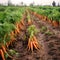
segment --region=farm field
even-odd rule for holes
[[[43,6],[35,7],[26,7],[22,6],[24,7],[13,6],[9,6],[3,7],[5,6],[0,6],[0,60],[60,60],[60,7]]]

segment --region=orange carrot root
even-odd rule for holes
[[[33,48],[36,48],[34,49],[39,50],[40,47],[35,36],[31,38],[29,38],[28,45],[28,50],[32,49],[31,50],[33,53]]]
[[[8,54],[4,45],[2,45],[2,52],[7,53],[10,58],[14,58]]]
[[[22,19],[20,23],[23,25],[26,25],[24,23],[24,19],[23,21]]]
[[[15,36],[16,35],[20,33],[20,31],[17,27],[14,32],[15,32]]]
[[[15,34],[13,30],[11,33],[11,36],[14,36]]]
[[[25,27],[21,24],[19,26],[20,31],[21,29],[22,31]]]
[[[0,50],[0,54],[3,60],[5,60],[4,53],[1,48]]]
[[[33,42],[29,43],[31,44],[31,50],[33,53]]]
[[[28,50],[30,50],[30,40],[29,38],[28,45]]]
[[[28,25],[31,25],[32,23],[32,21],[30,20],[28,20]]]

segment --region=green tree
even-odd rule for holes
[[[11,0],[8,0],[8,6],[12,5]]]
[[[59,2],[58,4],[58,8],[60,6]]]
[[[56,2],[54,0],[52,4],[54,6],[56,6]]]

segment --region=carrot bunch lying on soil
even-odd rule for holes
[[[10,41],[6,43],[7,48],[11,43],[12,45],[12,41],[13,42],[17,39],[15,37],[19,34],[20,34],[21,29],[24,29],[25,25],[24,27],[25,24],[24,23],[25,16],[23,16],[23,18],[20,22],[16,22],[15,24],[15,28],[12,32],[11,31],[9,35],[10,37]]]
[[[19,32],[20,33],[19,27],[19,23],[16,23],[15,25],[16,27],[15,32],[16,36]]]
[[[10,40],[7,42],[5,40],[5,43],[3,42],[0,43],[0,55],[2,58],[2,60],[5,60],[5,54],[7,54],[9,56],[7,57],[14,58],[8,54],[7,49],[10,44],[12,44],[12,43],[15,39],[13,30],[9,35]],[[8,36],[8,34],[4,35],[4,38],[2,39],[6,40]]]
[[[21,20],[20,23],[16,23],[16,29],[10,33],[10,40],[8,44],[8,45],[12,43],[12,42],[16,40],[15,37],[17,35],[20,33],[21,29],[24,29],[24,25],[25,25],[23,20]]]
[[[25,26],[24,21],[25,20],[21,20],[20,22],[15,24],[16,26],[16,28],[14,32],[15,32],[15,35],[19,34],[21,30],[23,30],[25,28],[24,24]]]
[[[32,21],[30,20],[28,20],[28,25],[31,25]]]
[[[0,44],[1,46],[0,50],[0,54],[2,58],[2,60],[5,60],[5,56],[3,55],[7,54],[9,56],[7,57],[13,58],[13,57],[9,55],[6,49],[8,48],[8,46],[12,44],[12,41],[13,43],[16,39],[15,36],[20,33],[20,30],[24,28],[24,22],[22,20],[20,23],[16,23],[16,25],[15,23],[16,29],[13,31],[8,35],[8,34],[3,37],[6,38],[9,36],[10,37],[10,41],[6,42],[6,45],[2,44]]]
[[[34,49],[39,50],[40,46],[41,47],[38,42],[36,37],[34,36],[31,38],[29,38],[28,43],[28,50],[31,50],[33,52]]]
[[[24,22],[24,16],[23,19],[19,22],[23,25],[25,25]]]
[[[7,57],[13,58],[13,57],[9,55],[6,49],[7,49],[2,43],[0,50],[0,54],[2,58],[2,60],[5,60],[5,56],[3,55],[7,54],[9,56]]]
[[[27,19],[28,25],[31,25],[32,23],[32,21],[30,17],[29,11],[27,11]]]
[[[11,46],[13,41],[14,42],[16,40],[14,31],[13,31],[9,34],[10,38],[10,41],[6,43],[7,48],[10,44]]]
[[[34,49],[39,50],[40,46],[41,47],[38,42],[37,37],[36,39],[35,35],[38,31],[35,26],[36,25],[32,25],[28,27],[28,30],[27,28],[29,35],[28,44],[27,48],[28,46],[28,50],[31,50],[33,52]]]
[[[59,25],[57,21],[53,20],[52,23],[53,26],[58,27]]]

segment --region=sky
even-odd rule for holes
[[[24,2],[24,4],[30,5],[29,4],[34,2],[36,6],[37,5],[51,5],[53,1],[57,2],[55,3],[60,3],[60,0],[11,0],[12,3],[15,4],[21,4],[19,3]],[[7,4],[8,0],[0,0],[0,4],[3,3],[3,4]]]

